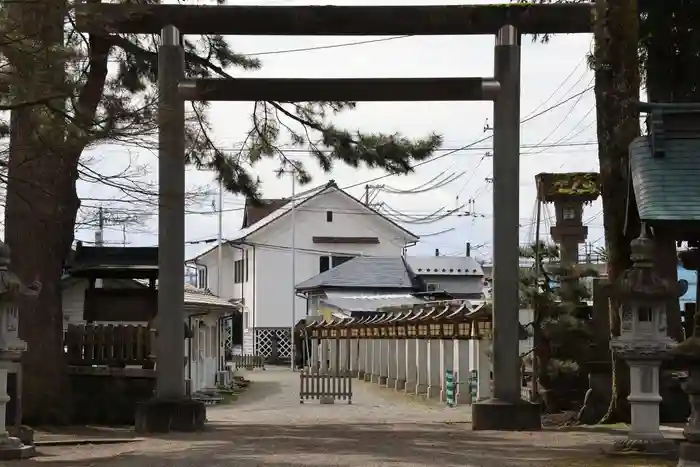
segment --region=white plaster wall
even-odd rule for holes
[[[371,214],[341,194],[329,193],[309,201],[298,208],[295,217],[296,262],[294,282],[292,278],[292,230],[291,215],[286,215],[249,238],[255,245],[255,279],[256,283],[254,327],[285,327],[293,325],[292,308],[293,285],[319,274],[319,257],[324,255],[377,256],[400,256],[407,241],[403,233],[376,215]],[[311,240],[315,236],[360,237],[378,237],[379,244],[366,245],[344,244],[316,244]],[[306,316],[307,303],[303,298],[295,298],[295,322]],[[326,211],[333,211],[333,222],[326,222]]]

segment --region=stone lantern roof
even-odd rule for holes
[[[654,241],[646,236],[646,226],[642,226],[640,236],[631,242],[631,258],[633,265],[623,273],[616,283],[615,292],[619,299],[626,300],[665,301],[680,296],[680,289],[678,285],[659,276],[654,269],[653,259],[654,247]]]

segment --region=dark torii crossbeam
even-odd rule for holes
[[[94,34],[129,33],[162,35],[159,53],[159,277],[157,397],[141,409],[142,427],[149,430],[165,426],[178,429],[170,422],[188,412],[177,406],[191,406],[184,393],[183,347],[182,343],[183,301],[182,265],[184,261],[184,100],[224,100],[237,101],[278,100],[284,102],[339,100],[372,101],[494,100],[494,139],[493,176],[495,213],[494,217],[493,362],[493,399],[475,405],[473,409],[473,429],[540,429],[539,409],[520,399],[520,359],[518,351],[519,323],[518,281],[519,263],[519,218],[520,34],[589,33],[593,28],[593,4],[405,6],[304,6],[285,7],[245,6],[143,5],[84,3],[76,7],[77,29]],[[184,80],[184,56],[179,34],[267,35],[401,35],[496,34],[494,78],[322,79],[228,79]]]

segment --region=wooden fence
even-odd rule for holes
[[[347,400],[347,404],[352,404],[352,378],[349,373],[341,374],[322,374],[314,372],[303,371],[300,375],[300,403],[303,404],[305,400],[312,400],[316,399],[322,402],[325,400]]]
[[[154,331],[145,326],[125,325],[69,325],[65,333],[65,343],[68,365],[75,366],[91,366],[95,365],[112,367],[139,366],[152,368],[154,360],[152,350],[152,342]]]
[[[265,370],[265,360],[263,356],[247,354],[243,355],[232,355],[232,361],[234,369],[238,369],[242,368],[246,369],[251,370],[258,368]]]

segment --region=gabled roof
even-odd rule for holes
[[[309,291],[317,289],[380,289],[419,290],[418,284],[411,274],[402,257],[356,257],[305,281],[296,286],[297,291]]]
[[[296,196],[297,201],[296,208],[302,207],[311,200],[316,198],[321,195],[332,192],[339,193],[360,206],[375,214],[380,218],[402,232],[408,237],[416,241],[420,238],[417,235],[409,231],[379,212],[363,203],[359,200],[337,186],[336,182],[332,180],[326,184],[307,191]],[[278,209],[263,217],[255,223],[248,226],[240,231],[235,239],[231,239],[232,242],[240,242],[250,235],[281,218],[291,212],[292,204],[288,202],[284,202]]]
[[[251,224],[250,219],[244,217],[244,228],[239,231],[235,238],[228,239],[225,243],[236,244],[244,242],[248,237],[291,212],[292,205],[287,197],[283,199],[271,199],[267,200],[270,207],[265,207],[261,210],[254,210],[251,204],[251,212],[253,216],[262,216],[255,222]],[[338,187],[334,180],[330,180],[327,184],[319,186],[298,194],[294,197],[297,201],[296,208],[299,208],[311,200],[323,194],[331,192],[335,192],[340,194],[367,210],[405,234],[409,238],[415,241],[419,241],[419,236],[411,232],[390,219],[387,216],[368,206],[342,189]],[[188,261],[195,261],[210,252],[215,250],[218,246],[214,246]],[[266,212],[274,205],[280,206],[272,212]]]

